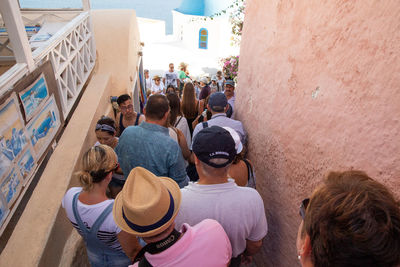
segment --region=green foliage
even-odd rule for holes
[[[229,14],[229,20],[232,26],[232,45],[240,45],[241,38],[243,26],[244,18],[245,4],[245,0],[232,0],[233,2],[232,4],[225,9],[221,11],[210,16],[209,17],[212,21],[216,16],[220,16],[227,13]]]

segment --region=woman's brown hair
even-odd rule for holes
[[[180,107],[180,100],[177,94],[173,93],[168,93],[167,96],[168,102],[169,100],[170,111],[170,115],[169,122],[171,126],[175,127],[175,123],[177,119],[178,116],[182,116],[181,110]]]
[[[311,245],[311,257],[315,267],[344,266],[397,266],[400,262],[400,206],[391,193],[385,186],[375,181],[363,172],[359,171],[348,171],[344,172],[331,172],[320,187],[315,190],[311,197],[306,212],[303,229],[310,237]]]
[[[189,82],[185,84],[183,89],[182,104],[181,109],[184,116],[189,119],[196,117],[198,112],[197,108],[197,104],[196,100],[195,91],[193,84]]]

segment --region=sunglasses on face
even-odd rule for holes
[[[308,198],[304,199],[301,203],[299,213],[303,220],[305,219],[306,211],[307,208],[310,200],[311,199]]]

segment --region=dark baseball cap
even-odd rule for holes
[[[225,81],[225,85],[230,85],[234,87],[235,87],[235,82],[233,80],[229,79]]]
[[[206,164],[211,166],[215,168],[221,168],[226,166],[232,162],[236,155],[235,142],[230,133],[230,132],[221,127],[217,126],[212,126],[203,129],[195,135],[192,146],[192,149],[198,159]],[[213,159],[226,159],[226,161],[222,163],[218,164],[211,161]]]
[[[208,104],[213,111],[219,112],[223,112],[228,103],[225,94],[221,92],[216,92],[212,94],[211,94],[209,98]]]

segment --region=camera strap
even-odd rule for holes
[[[171,233],[170,235],[163,239],[154,243],[150,243],[143,247],[138,253],[135,258],[133,262],[136,263],[134,262],[140,261],[145,258],[144,256],[145,252],[147,252],[151,254],[157,254],[167,249],[177,242],[181,235],[181,233],[175,229],[174,229]]]

